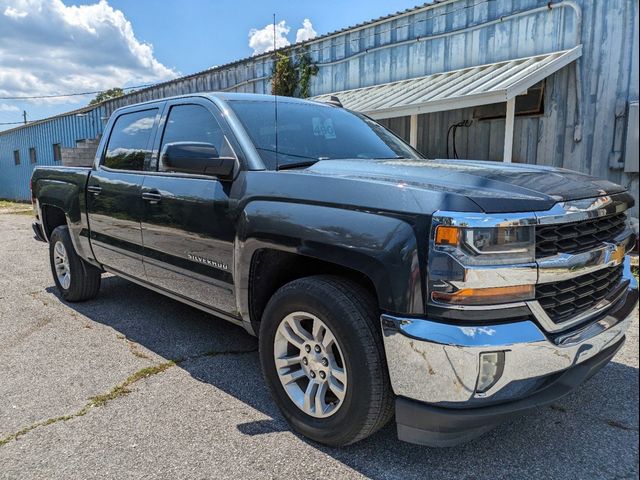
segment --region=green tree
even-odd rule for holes
[[[275,95],[293,97],[297,86],[297,72],[290,57],[286,54],[278,53],[278,59],[275,65],[272,75],[272,94]]]
[[[296,97],[305,98],[309,97],[310,91],[309,90],[311,78],[318,73],[318,66],[313,63],[307,49],[303,48],[299,50],[289,51],[282,53],[277,53],[277,60],[274,67],[271,78],[272,84],[272,94],[282,96]],[[297,63],[290,57],[298,58]]]
[[[122,88],[117,87],[113,88],[98,93],[94,99],[90,101],[89,105],[92,105],[100,103],[104,101],[112,98],[116,98],[124,95],[124,92]]]

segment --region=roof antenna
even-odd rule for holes
[[[329,99],[324,102],[325,103],[338,107],[342,108],[344,106],[343,105],[338,97],[334,95],[331,95]]]
[[[277,88],[277,84],[275,89],[272,84],[272,88],[274,96],[274,107],[275,111],[274,118],[275,142],[276,169],[277,170],[279,165],[278,158],[278,121]],[[277,44],[276,31],[276,15],[274,12],[273,17],[273,41],[274,63],[274,74],[277,68],[277,57],[276,48]]]

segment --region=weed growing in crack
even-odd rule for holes
[[[91,397],[86,405],[82,407],[79,411],[73,414],[53,417],[43,421],[35,423],[3,438],[0,438],[0,447],[24,435],[37,428],[51,425],[58,422],[71,420],[86,415],[92,408],[102,407],[107,403],[131,392],[129,388],[135,383],[145,378],[161,373],[175,365],[178,365],[183,362],[196,359],[221,355],[229,355],[246,354],[256,352],[257,348],[247,350],[213,351],[176,360],[172,360],[152,366],[143,368],[135,372],[119,384],[114,387],[107,393]]]

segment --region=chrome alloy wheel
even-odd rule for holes
[[[69,260],[64,244],[58,240],[54,246],[54,259],[55,273],[59,283],[66,291],[69,288],[71,279]]]
[[[280,322],[274,340],[274,358],[278,376],[289,398],[305,413],[316,418],[325,418],[334,414],[343,403],[348,385],[344,357],[337,341],[330,329],[318,317],[306,312],[295,312],[288,315]]]

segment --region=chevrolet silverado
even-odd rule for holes
[[[639,297],[626,255],[636,242],[625,213],[633,204],[632,195],[616,184],[571,171],[547,167],[493,162],[427,159],[389,131],[368,118],[332,104],[253,94],[209,93],[158,100],[116,109],[107,123],[92,167],[37,167],[32,178],[36,239],[48,242],[53,278],[62,298],[69,302],[86,301],[98,294],[102,273],[109,272],[242,326],[259,340],[259,354],[265,381],[282,414],[295,430],[318,442],[338,447],[366,438],[395,417],[399,439],[432,446],[451,446],[478,436],[509,417],[552,402],[574,390],[607,363],[620,348]]]

